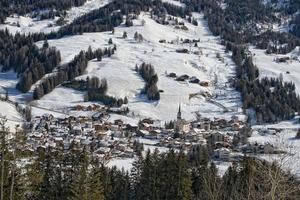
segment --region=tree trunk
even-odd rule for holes
[[[4,159],[5,147],[4,149],[5,145],[5,132],[3,131],[1,131],[1,191],[0,191],[1,193],[0,200],[4,200],[3,195],[4,197]]]
[[[13,200],[14,182],[15,182],[15,174],[16,158],[15,152],[16,150],[16,141],[14,141],[13,146],[13,162],[11,171],[12,175],[11,185],[10,192],[10,200]]]

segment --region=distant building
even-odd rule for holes
[[[214,156],[217,160],[218,159],[225,161],[228,161],[230,159],[230,155],[231,153],[230,149],[226,148],[221,148],[214,150]]]
[[[181,112],[181,107],[179,104],[179,107],[177,115],[177,119],[175,123],[175,133],[180,135],[188,133],[190,130],[190,125],[186,120],[182,119]]]

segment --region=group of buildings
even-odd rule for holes
[[[187,121],[181,117],[181,108],[179,107],[176,120],[172,122],[172,126],[160,126],[151,119],[147,118],[141,120],[137,123],[126,123],[122,120],[118,119],[111,121],[104,119],[104,111],[97,115],[76,117],[56,118],[51,115],[45,115],[33,118],[31,126],[31,131],[27,136],[27,148],[31,151],[35,151],[40,148],[54,147],[52,149],[60,149],[66,151],[70,149],[80,149],[87,147],[92,151],[94,155],[105,160],[118,157],[133,157],[137,154],[135,146],[136,142],[141,138],[144,140],[151,140],[154,148],[158,148],[163,147],[167,148],[180,149],[187,151],[198,145],[207,145],[211,151],[212,158],[227,161],[239,159],[243,154],[258,153],[273,153],[275,149],[270,145],[247,144],[247,140],[242,139],[249,136],[249,130],[245,132],[247,125],[245,121],[239,119],[236,115],[229,120],[216,118],[212,119],[199,117],[193,121]],[[90,111],[95,111],[94,107],[86,108]]]

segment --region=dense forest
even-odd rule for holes
[[[6,30],[0,30],[0,65],[2,65],[2,71],[14,70],[20,77],[20,80],[17,86],[18,89],[23,92],[27,92],[30,88],[32,84],[36,82],[42,77],[46,74],[52,71],[61,61],[60,52],[53,47],[49,47],[46,41],[42,48],[38,48],[34,43],[32,37],[19,34],[12,35]],[[24,77],[28,77],[26,83],[24,81]]]
[[[52,72],[54,68],[58,66],[61,60],[59,51],[52,47],[48,46],[47,39],[59,38],[68,35],[81,34],[84,32],[98,32],[111,30],[123,22],[123,15],[127,15],[126,19],[127,25],[132,25],[131,21],[134,15],[138,15],[141,11],[147,11],[150,7],[161,6],[165,6],[169,12],[177,13],[178,7],[158,1],[150,1],[144,0],[142,1],[132,0],[122,1],[115,1],[101,8],[92,11],[78,18],[72,23],[62,27],[60,30],[45,35],[44,33],[38,33],[26,35],[18,33],[12,36],[7,30],[0,30],[0,65],[2,65],[2,71],[7,71],[12,69],[17,73],[20,78],[17,88],[22,92],[26,92],[30,90],[32,85],[38,81],[47,74]],[[52,76],[43,81],[44,88],[50,88],[49,85],[55,86],[63,80],[69,80],[63,72],[68,69],[64,69],[57,72],[56,74],[62,77]],[[41,49],[37,47],[34,42],[41,40],[45,40],[45,43]],[[73,72],[69,69],[68,77],[74,77]],[[41,1],[34,1],[27,4],[32,6]],[[80,1],[75,1],[75,5],[80,5]],[[52,90],[44,89],[44,94]],[[68,5],[73,5],[72,1],[68,1]],[[39,96],[35,92],[35,99]],[[69,64],[74,66],[74,62]],[[43,93],[40,89],[39,94]],[[53,4],[54,7],[57,4]]]
[[[257,79],[259,74],[257,67],[253,63],[252,57],[247,48],[247,44],[251,43],[262,49],[266,49],[266,53],[285,53],[289,52],[300,45],[300,39],[288,33],[277,33],[270,31],[259,33],[259,31],[253,28],[252,23],[275,22],[278,20],[272,11],[272,8],[262,4],[257,1],[247,0],[226,0],[227,6],[223,9],[220,5],[222,1],[196,0],[184,1],[187,5],[187,9],[191,11],[203,12],[208,22],[208,26],[214,35],[220,35],[223,40],[223,44],[227,45],[227,50],[234,51],[232,56],[237,66],[237,79],[235,82],[236,89],[241,92],[242,96],[244,110],[251,108],[255,111],[258,123],[271,122],[277,122],[281,120],[292,119],[300,107],[300,99],[295,92],[295,85],[292,83],[287,83],[278,77],[278,79],[273,79],[265,78],[262,80]]]
[[[41,39],[46,38],[50,39],[59,38],[68,35],[82,34],[84,32],[95,32],[112,31],[114,27],[119,26],[123,21],[123,16],[126,16],[125,25],[128,26],[132,26],[132,19],[136,18],[136,16],[140,14],[141,11],[149,11],[151,8],[154,14],[163,13],[178,16],[185,18],[188,13],[185,9],[179,7],[168,3],[163,3],[159,0],[150,1],[148,0],[120,0],[118,1],[114,1],[101,8],[92,11],[76,19],[72,23],[62,27],[59,31],[55,32],[45,35],[41,34],[37,34],[37,38]]]
[[[140,156],[135,160],[130,171],[121,170],[114,167],[109,168],[105,166],[105,161],[98,160],[92,153],[92,149],[84,148],[79,148],[75,145],[70,146],[71,150],[67,152],[49,147],[38,149],[26,165],[16,165],[23,158],[33,153],[24,152],[19,148],[26,136],[18,132],[14,154],[9,149],[3,138],[1,143],[2,157],[6,160],[0,164],[2,170],[0,185],[4,199],[33,200],[60,200],[64,199],[79,200],[140,200],[144,199],[195,200],[224,200],[269,199],[284,200],[288,199],[295,200],[300,198],[300,183],[291,175],[280,169],[278,164],[272,164],[252,158],[245,158],[239,163],[233,163],[223,177],[219,176],[217,168],[210,160],[209,151],[203,146],[196,146],[187,153],[171,151],[159,154],[157,150],[152,153],[148,151],[144,157]]]
[[[59,0],[1,0],[0,3],[0,23],[4,23],[5,19],[9,16],[13,14],[24,15],[29,13],[32,14],[35,12],[44,11],[40,13],[39,14],[42,19],[45,18],[53,18],[60,15],[64,14],[66,9],[68,9],[72,7],[77,6],[83,5],[86,1],[87,0],[63,0],[65,1]]]
[[[45,36],[49,39],[62,37],[68,35],[82,34],[84,32],[93,32],[112,31],[114,26],[115,27],[119,25],[123,22],[123,14],[129,17],[125,18],[129,21],[131,20],[129,14],[133,14],[138,15],[142,11],[148,11],[150,4],[151,6],[151,1],[144,0],[140,1],[134,0],[121,0],[117,1],[114,1],[101,8],[92,11],[74,20],[72,23],[62,27],[59,31],[51,33]]]
[[[273,10],[275,10],[276,14],[283,19],[279,25],[286,22],[287,18],[289,21],[289,26],[290,24],[289,32],[299,38],[300,38],[300,16],[299,12],[300,6],[300,1],[298,0],[290,0],[286,1],[272,0],[273,1],[268,1],[267,4],[269,7],[273,7]]]
[[[235,86],[238,91],[240,91],[242,96],[244,109],[253,108],[256,112],[256,118],[258,123],[262,123],[266,122],[271,123],[278,122],[284,120],[292,119],[295,115],[295,113],[300,111],[300,100],[299,96],[295,93],[295,84],[288,82],[283,82],[283,80],[279,78],[268,78],[258,79],[259,72],[257,68],[253,63],[252,56],[243,45],[231,45],[227,44],[227,49],[233,51],[232,57],[235,62],[237,66],[237,79],[235,83]]]
[[[108,85],[107,81],[105,78],[100,80],[99,78],[94,76],[90,78],[89,75],[85,80],[79,79],[81,80],[76,80],[68,81],[62,84],[65,88],[66,87],[81,91],[86,92],[84,99],[86,101],[99,101],[106,105],[110,107],[120,107],[124,104],[128,104],[128,100],[126,96],[124,99],[120,98],[118,98],[107,95]]]
[[[18,89],[23,92],[26,92],[30,90],[32,85],[41,79],[44,75],[52,72],[54,68],[58,66],[61,60],[60,56],[60,52],[58,51],[53,47],[49,48],[47,41],[44,42],[43,48],[38,50],[38,52],[41,52],[40,55],[38,53],[36,57],[33,56],[33,61],[29,61],[30,63],[24,72],[20,74],[19,81],[16,87]],[[25,56],[24,55],[21,57],[17,57],[17,59],[23,60],[27,61]],[[32,53],[30,50],[28,51]]]
[[[105,56],[106,56],[110,57],[113,53],[114,55],[115,48],[104,48],[104,50],[98,49],[93,52],[91,48],[90,46],[87,51],[82,51],[77,55],[74,58],[71,62],[58,67],[56,71],[52,74],[48,76],[43,78],[35,88],[33,94],[33,98],[35,99],[39,99],[46,94],[50,93],[55,87],[64,82],[73,80],[76,76],[82,75],[87,67],[88,61],[89,61],[96,58],[100,60]],[[24,79],[25,81],[31,79]]]
[[[291,33],[298,37],[299,39],[300,37],[300,13],[299,13],[297,14],[293,17],[293,18],[291,22],[292,30],[291,28]]]

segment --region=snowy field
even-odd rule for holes
[[[6,119],[7,121],[5,124],[6,127],[10,129],[9,130],[10,132],[14,132],[17,125],[19,125],[21,126],[24,121],[22,117],[17,111],[14,105],[7,102],[1,101],[0,102],[0,121]]]
[[[197,27],[185,22],[189,30],[187,31],[176,29],[172,26],[161,25],[152,20],[147,13],[142,13],[137,21],[135,19],[133,27],[126,27],[122,25],[116,28],[114,35],[109,32],[99,33],[85,33],[82,35],[65,37],[61,39],[48,41],[50,45],[58,48],[61,52],[64,63],[69,61],[81,50],[86,50],[90,45],[93,49],[106,47],[110,37],[117,46],[117,51],[111,58],[103,59],[100,63],[94,60],[89,62],[86,74],[78,78],[84,79],[88,76],[96,76],[100,78],[106,78],[108,82],[108,94],[117,97],[128,97],[129,103],[130,114],[133,118],[150,117],[154,119],[165,121],[174,120],[179,104],[181,104],[183,112],[183,117],[190,120],[195,117],[194,111],[199,111],[203,113],[208,117],[222,117],[229,118],[235,114],[241,114],[241,106],[240,97],[238,93],[229,87],[228,80],[235,75],[235,67],[228,54],[224,54],[224,48],[220,43],[219,39],[211,35],[205,22],[202,15],[194,14],[200,24]],[[134,70],[136,64],[141,64],[142,62],[151,63],[159,77],[158,88],[163,90],[160,101],[155,102],[147,101],[145,97],[140,95],[140,90],[144,87],[144,82]],[[63,88],[57,88],[51,93],[47,95],[37,102],[37,105],[48,106],[54,109],[64,109],[66,102],[72,101],[73,96],[66,92],[59,92]],[[190,76],[195,76],[202,81],[207,81],[212,84],[208,87],[202,87],[197,84],[193,84],[186,82],[178,82],[173,79],[166,76],[166,73],[176,73],[178,76],[186,74]],[[176,41],[182,39],[201,39],[197,47],[192,47],[188,44],[180,44],[158,43],[162,39],[169,41]],[[223,107],[208,101],[202,96],[197,96],[189,100],[189,94],[207,92],[213,95],[215,101],[223,105]],[[191,48],[192,52],[199,51],[203,55],[175,53],[177,48]],[[136,42],[133,38],[135,31],[143,35],[144,41],[140,43]],[[123,40],[122,36],[125,30],[129,38]],[[223,59],[222,61],[216,58],[218,52]],[[224,113],[224,107],[228,108],[229,112]],[[145,25],[141,26],[143,20],[145,21]],[[75,101],[80,102],[77,96]],[[36,43],[42,45],[43,41]],[[62,105],[58,99],[64,102]]]
[[[161,1],[167,3],[172,4],[179,7],[183,7],[187,6],[183,3],[182,3],[178,0],[163,0]]]
[[[295,139],[295,137],[299,127],[299,124],[297,125],[291,121],[292,122],[282,122],[278,124],[269,125],[263,126],[253,126],[254,131],[252,136],[249,138],[249,142],[252,143],[264,144],[269,143],[273,145],[277,148],[286,152],[286,154],[276,155],[273,154],[269,155],[263,155],[257,156],[263,159],[270,161],[275,161],[285,169],[289,171],[299,177],[300,175],[299,171],[300,169],[300,139]],[[274,128],[283,128],[283,131],[282,131],[276,135],[260,135],[257,130],[259,129]]]
[[[270,161],[275,161],[285,169],[290,171],[299,177],[300,163],[300,140],[295,139],[295,135],[300,128],[299,116],[294,119],[289,121],[285,121],[275,124],[268,124],[253,126],[254,134],[249,138],[249,142],[263,144],[269,143],[282,150],[286,151],[288,154],[278,155],[261,155],[260,158]],[[296,88],[296,93],[300,96],[300,79],[299,81],[300,73],[300,47],[296,47],[293,51],[285,55],[279,54],[266,54],[265,51],[251,46],[249,49],[253,56],[254,64],[258,67],[260,76],[258,78],[269,77],[277,78],[282,77],[283,81],[295,83]],[[290,17],[282,20],[284,21],[280,24],[273,24],[272,31],[279,32],[288,32],[290,28],[289,23],[291,19]],[[263,130],[270,129],[282,129],[282,131],[276,135],[260,135],[257,130],[259,129]],[[276,62],[276,59],[288,57],[291,58],[286,62]],[[280,0],[277,5],[280,7],[285,6],[286,0]],[[269,0],[263,0],[266,3],[271,1]]]
[[[34,18],[31,18],[29,14],[25,15],[27,16],[21,16],[15,15],[8,17],[3,25],[0,25],[0,29],[5,29],[7,28],[11,33],[15,34],[16,32],[29,34],[27,33],[36,33],[40,32],[49,33],[52,31],[56,31],[61,27],[56,24],[56,22],[59,18],[58,16],[54,19],[38,20]],[[65,12],[67,12],[67,13],[64,19],[65,19],[66,23],[70,23],[75,19],[91,11],[92,10],[97,9],[104,6],[110,2],[110,0],[87,0],[87,2],[81,6],[77,7],[73,7]]]
[[[276,77],[278,78],[280,74],[282,74],[283,80],[288,82],[293,81],[291,82],[295,83],[297,93],[300,94],[300,78],[299,80],[300,74],[300,48],[298,47],[290,53],[285,55],[267,54],[266,55],[265,50],[262,50],[256,49],[252,47],[250,50],[254,56],[254,64],[256,64],[259,70],[260,76],[260,78],[265,77]],[[280,62],[282,63],[276,62],[277,57],[278,58],[282,58],[284,57],[288,57],[293,58],[296,60],[291,59],[286,62]]]

